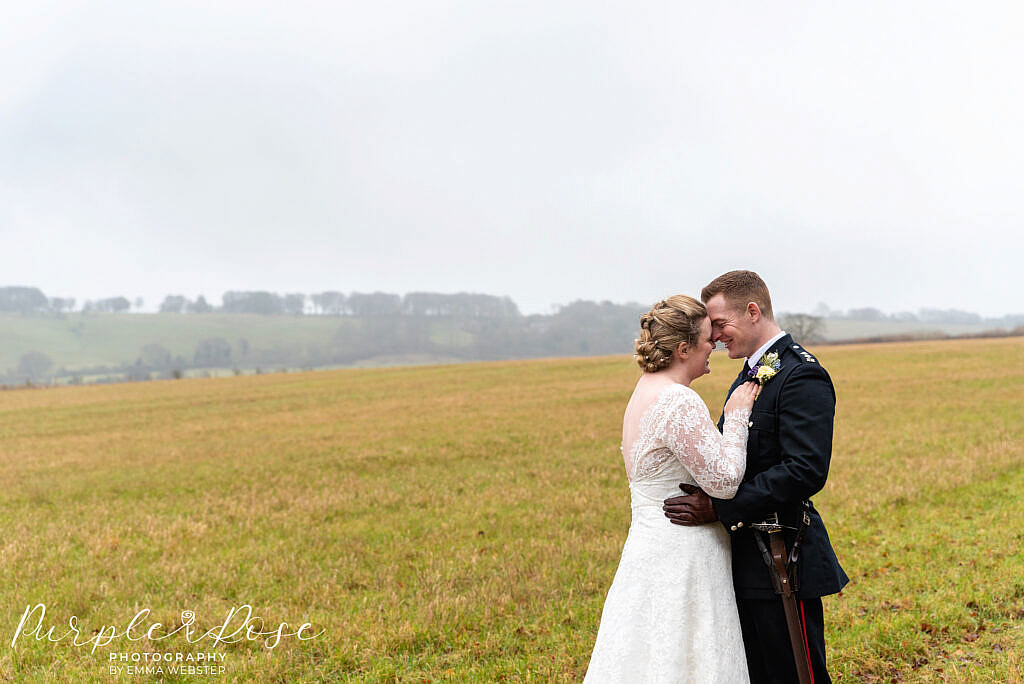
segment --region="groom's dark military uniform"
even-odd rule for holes
[[[750,415],[746,473],[733,500],[712,499],[716,511],[732,538],[733,577],[752,682],[797,682],[797,676],[781,599],[772,588],[771,576],[750,524],[760,522],[776,511],[781,524],[795,529],[785,531],[788,549],[792,545],[804,511],[803,502],[822,489],[826,481],[831,455],[835,394],[829,375],[816,359],[787,334],[772,344],[768,351],[779,353],[780,371],[765,383]],[[849,580],[835,556],[822,519],[812,505],[798,560],[799,608],[808,643],[808,654],[815,684],[830,682],[826,668],[821,597],[839,592]],[[728,392],[748,380],[746,364]],[[721,431],[724,417],[718,422]]]

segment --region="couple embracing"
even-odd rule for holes
[[[759,276],[751,271],[732,271],[713,280],[701,293],[702,302],[685,295],[670,296],[642,316],[635,358],[643,371],[624,413],[622,451],[631,494],[632,520],[615,577],[608,593],[585,682],[828,682],[821,597],[840,591],[848,580],[836,558],[823,523],[809,499],[825,485],[831,454],[835,394],[829,375],[815,358],[774,322],[768,289]],[[717,427],[690,382],[710,371],[709,356],[719,340],[724,343],[731,358],[747,360],[733,384]]]

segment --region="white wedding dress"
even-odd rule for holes
[[[749,681],[732,579],[730,537],[720,524],[681,526],[671,523],[662,510],[664,499],[682,494],[679,483],[695,484],[716,498],[734,497],[745,470],[749,408],[728,413],[720,435],[699,395],[689,387],[674,383],[663,388],[643,414],[632,446],[623,452],[631,495],[632,520],[615,577],[606,599],[585,683],[622,682],[689,682],[734,684]]]

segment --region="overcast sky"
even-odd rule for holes
[[[837,309],[871,305],[889,311],[955,307],[990,315],[1021,312],[1024,197],[1023,11],[1018,3],[786,2],[473,2],[174,2],[31,2],[6,6],[0,37],[0,285],[34,285],[51,296],[144,298],[151,309],[169,292],[217,300],[228,289],[481,292],[510,296],[528,313],[577,299],[651,302],[674,292],[692,293],[725,269],[752,268],[768,281],[777,310],[810,311],[820,300]]]

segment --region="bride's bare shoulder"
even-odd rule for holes
[[[693,391],[683,385],[673,382],[663,382],[659,383],[647,383],[642,386],[639,382],[625,408],[624,415],[627,418],[631,416],[639,417],[660,401],[664,401],[676,396],[684,395]]]

